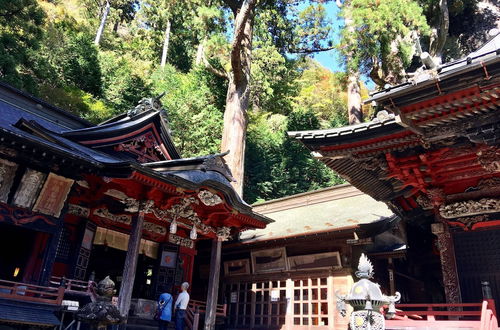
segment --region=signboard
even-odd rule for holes
[[[251,251],[253,269],[255,273],[260,273],[287,270],[287,265],[286,252],[285,248],[274,248],[276,249],[271,249],[256,251]]]
[[[161,267],[174,268],[176,267],[177,254],[176,252],[168,251],[163,251],[160,265]]]
[[[238,294],[235,290],[235,292],[231,292],[230,298],[230,302],[233,303],[237,303],[238,301]]]
[[[86,228],[84,234],[82,242],[82,247],[86,249],[91,250],[94,237],[95,231],[92,230],[88,228]]]
[[[242,259],[238,260],[228,261],[224,262],[224,271],[226,276],[251,274],[250,273],[250,264],[248,259]]]
[[[61,211],[68,194],[73,184],[74,180],[70,179],[50,173],[34,206],[32,210],[56,217],[59,217]]]
[[[316,254],[304,255],[289,257],[288,262],[290,270],[312,269],[331,268],[341,268],[340,252],[327,252],[325,253],[320,253]]]

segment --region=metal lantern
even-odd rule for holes
[[[177,230],[177,223],[175,219],[173,220],[172,221],[170,225],[170,233],[172,234],[176,234]]]
[[[190,237],[192,240],[196,240],[197,238],[197,231],[196,226],[194,223],[190,233]]]
[[[360,280],[355,283],[351,289],[349,294],[341,296],[337,294],[337,307],[343,317],[346,315],[346,303],[352,306],[354,310],[351,314],[349,323],[351,330],[368,330],[366,329],[380,330],[385,329],[385,324],[384,317],[379,311],[383,305],[389,305],[387,316],[390,318],[395,314],[395,304],[400,298],[399,291],[393,296],[387,296],[383,295],[378,284],[370,280],[373,276],[373,266],[366,256],[362,254],[359,260],[358,270],[355,274]]]

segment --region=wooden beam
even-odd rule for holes
[[[211,257],[210,268],[210,273],[209,278],[210,280],[207,295],[206,315],[205,320],[205,330],[211,330],[215,329],[216,313],[217,304],[218,296],[218,291],[220,271],[221,259],[221,251],[222,239],[217,238],[212,241]]]
[[[121,315],[127,318],[131,303],[132,294],[136,272],[138,258],[142,233],[144,221],[144,210],[143,212],[144,202],[141,202],[139,206],[138,215],[134,220],[132,226],[128,244],[128,248],[124,265],[123,276],[118,302],[118,307]]]

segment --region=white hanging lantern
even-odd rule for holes
[[[193,224],[193,226],[190,233],[190,237],[192,240],[196,240],[197,238],[197,234],[196,225]]]
[[[170,233],[172,234],[176,234],[177,230],[177,225],[176,220],[173,220],[170,225]]]

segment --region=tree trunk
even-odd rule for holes
[[[448,7],[447,0],[439,0],[440,18],[439,22],[439,26],[434,37],[431,41],[430,48],[430,52],[431,56],[441,59],[443,50],[447,37],[449,29],[449,11]]]
[[[253,25],[253,7],[251,4],[249,8],[241,9],[238,13],[235,20],[235,34],[231,56],[231,63],[232,69],[229,75],[228,90],[226,100],[226,106],[224,116],[224,127],[221,147],[221,151],[231,151],[225,157],[226,162],[237,182],[233,182],[233,186],[237,193],[242,196],[243,189],[245,144],[247,124],[247,112],[249,104],[252,43]],[[238,17],[241,15],[247,15],[246,18]]]
[[[106,6],[102,16],[100,25],[97,32],[94,42],[95,45],[99,45],[102,34],[105,27],[106,22],[110,9],[110,5],[109,1],[106,1]]]
[[[161,67],[163,68],[165,66],[167,57],[168,50],[169,46],[170,32],[171,25],[170,20],[167,20],[167,25],[165,30],[165,34],[163,48],[161,60]]]
[[[360,92],[359,79],[359,73],[354,71],[350,71],[348,76],[347,95],[348,111],[349,123],[350,125],[357,124],[361,123],[363,118],[362,109],[362,105]]]
[[[195,61],[195,65],[200,65],[203,63],[204,49],[206,40],[206,36],[200,43],[198,46],[197,51],[197,53]]]
[[[350,125],[357,124],[361,123],[363,119],[359,80],[359,71],[349,68],[348,64],[348,76],[347,95],[348,117],[349,123]],[[345,25],[346,29],[350,30],[354,30],[353,22],[348,11],[345,17]]]

